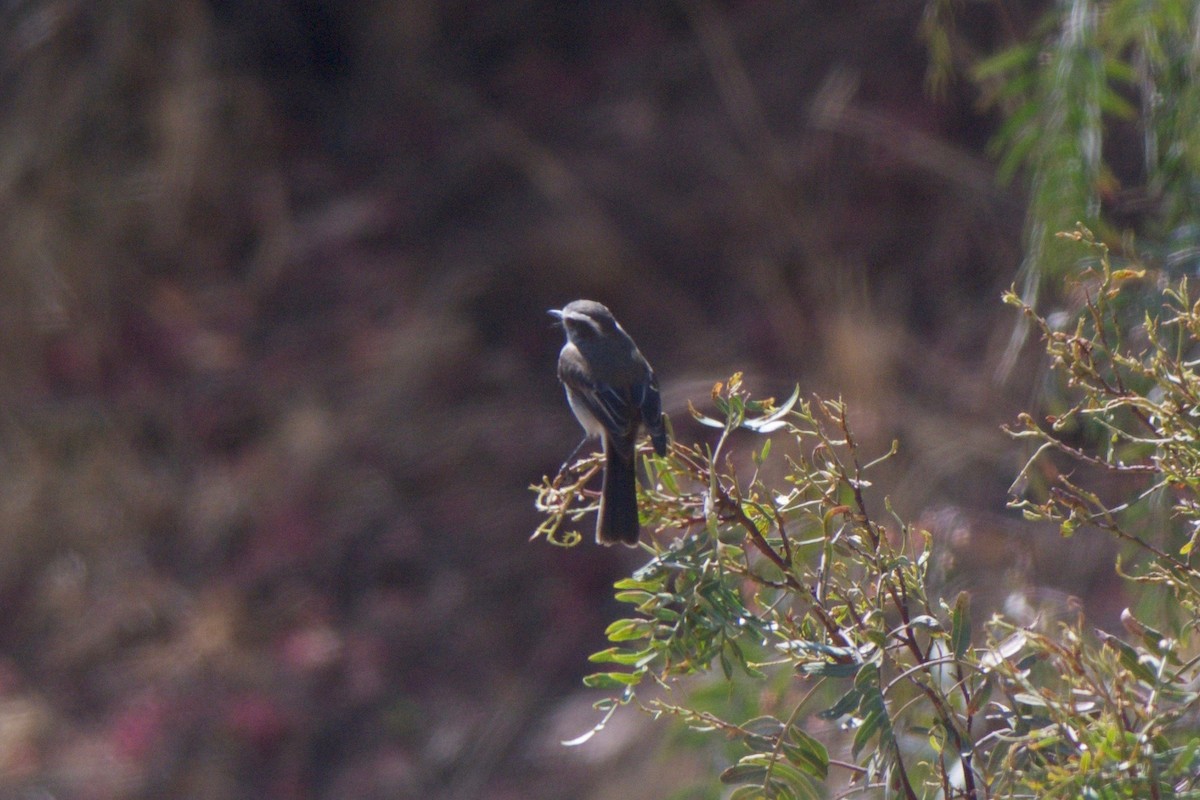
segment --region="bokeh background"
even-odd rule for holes
[[[0,6],[0,797],[9,798],[655,798],[703,781],[716,766],[634,711],[580,749],[558,746],[597,720],[579,680],[617,612],[609,586],[644,558],[639,552],[527,542],[538,521],[528,486],[554,470],[580,439],[553,372],[561,337],[545,310],[582,296],[608,303],[656,367],[679,436],[701,438],[685,410],[736,369],[758,395],[803,390],[844,396],[866,452],[902,445],[877,494],[934,532],[946,587],[972,586],[978,607],[1008,609],[1078,593],[1101,620],[1121,606],[1106,580],[1112,556],[1097,546],[1062,555],[1054,536],[1014,523],[1003,507],[1023,454],[998,428],[1038,395],[1036,342],[1004,369],[1016,318],[998,302],[1021,264],[1022,190],[998,185],[986,146],[997,125],[965,78],[929,93],[919,0],[442,1],[24,0]],[[957,44],[982,54],[1027,33],[1044,3],[963,4]]]

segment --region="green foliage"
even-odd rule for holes
[[[970,74],[983,91],[982,104],[999,112],[1003,122],[992,143],[1002,180],[1021,174],[1027,178],[1026,267],[1031,280],[1062,277],[1072,266],[1074,253],[1053,235],[1081,221],[1115,241],[1121,238],[1105,209],[1134,194],[1139,208],[1151,208],[1141,232],[1156,240],[1183,237],[1194,243],[1199,237],[1195,223],[1200,204],[1195,177],[1200,170],[1200,51],[1195,40],[1200,8],[1193,0],[1056,0],[1032,32],[1001,51],[979,59],[955,32],[955,4],[944,0],[928,0],[921,31],[931,56],[931,86],[945,85],[952,63],[968,63]],[[1133,126],[1141,143],[1140,165],[1127,148],[1104,149],[1116,126]],[[1027,284],[1024,296],[1030,301],[1033,288]]]
[[[1140,588],[1165,601],[1123,614],[1126,637],[1091,629],[1083,616],[1055,627],[1021,627],[999,617],[975,626],[968,592],[950,600],[932,594],[929,577],[932,537],[893,515],[877,518],[868,499],[872,472],[896,450],[864,464],[842,402],[793,397],[781,404],[751,399],[737,375],[713,389],[714,415],[692,411],[698,421],[721,429],[714,445],[674,445],[666,458],[645,457],[653,488],[643,493],[644,523],[667,534],[644,545],[650,561],[615,588],[631,613],[607,629],[612,646],[592,657],[605,668],[586,682],[615,692],[597,705],[606,717],[631,704],[736,744],[721,778],[738,798],[800,798],[853,795],[916,798],[1179,798],[1200,797],[1200,655],[1194,622],[1200,617],[1200,572],[1193,563],[1200,530],[1200,303],[1187,284],[1139,267],[1113,266],[1106,248],[1081,227],[1064,241],[1093,253],[1095,267],[1079,280],[1080,312],[1072,324],[1053,325],[1010,294],[1045,340],[1051,363],[1074,397],[1072,406],[1042,423],[1025,414],[1011,435],[1034,446],[1023,476],[1044,475],[1012,503],[1032,520],[1052,520],[1066,534],[1106,531],[1129,545],[1118,570],[1135,596]],[[569,520],[593,493],[563,475],[587,475],[596,462],[587,460],[539,488],[548,517]],[[727,702],[715,704],[693,689],[698,675],[725,687]]]

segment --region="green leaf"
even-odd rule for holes
[[[742,723],[739,727],[753,737],[769,740],[773,743],[783,730],[784,725],[778,718],[768,715],[763,715]]]
[[[882,707],[872,707],[863,719],[854,736],[852,750],[852,754],[856,757],[866,745],[881,729],[886,720],[886,715]]]
[[[857,648],[846,646],[836,646],[814,641],[799,639],[794,639],[777,644],[776,648],[784,652],[803,653],[815,653],[839,660],[850,658],[860,662],[861,657]]]
[[[663,607],[658,607],[651,610],[652,615],[658,620],[669,624],[673,623],[679,619],[681,615],[676,611],[672,609]]]
[[[1198,538],[1200,538],[1200,525],[1193,525],[1193,530],[1188,540],[1179,550],[1179,554],[1186,556],[1190,554],[1196,546]]]
[[[640,667],[646,665],[656,657],[657,651],[653,648],[636,651],[613,647],[589,656],[588,660],[594,663],[613,663],[628,666]]]
[[[1179,661],[1174,652],[1174,643],[1164,633],[1136,618],[1127,608],[1121,615],[1121,620],[1126,629],[1137,634],[1149,651],[1159,656],[1164,656],[1178,665]]]
[[[851,677],[857,674],[862,664],[856,663],[841,663],[821,661],[812,661],[799,664],[795,669],[803,674],[820,677],[841,678]]]
[[[827,750],[821,742],[797,727],[791,727],[783,744],[783,749],[791,761],[807,773],[820,780],[824,781],[828,777],[829,759]]]
[[[673,495],[679,495],[680,491],[675,474],[672,470],[668,469],[657,471],[656,475],[658,480],[662,485],[666,491]]]
[[[1006,49],[995,55],[980,61],[973,66],[972,75],[977,82],[996,77],[1001,77],[1009,71],[1021,68],[1030,62],[1036,54],[1037,50],[1032,44],[1023,44]]]
[[[862,694],[862,701],[858,711],[863,717],[861,725],[855,733],[851,752],[856,756],[871,739],[878,735],[881,745],[889,744],[894,740],[889,714],[882,693],[878,666],[874,663],[867,663],[855,678],[855,686]]]
[[[1102,631],[1097,630],[1097,635],[1104,644],[1118,651],[1119,663],[1140,680],[1149,685],[1156,685],[1160,683],[1158,676],[1148,668],[1135,648],[1117,637]]]
[[[970,612],[970,595],[965,591],[960,591],[956,598],[954,609],[951,616],[951,649],[956,659],[962,659],[970,644],[971,629]]]
[[[935,754],[940,755],[943,753],[945,743],[944,739],[945,735],[945,730],[943,726],[937,725],[929,731],[927,739],[931,749]]]
[[[909,622],[909,627],[923,628],[927,630],[942,630],[941,622],[931,615],[925,614],[912,618]]]
[[[818,713],[817,716],[822,719],[829,720],[835,720],[848,714],[857,709],[861,702],[862,694],[858,689],[852,689],[844,695],[831,707]]]
[[[614,588],[618,590],[642,590],[652,592],[659,591],[662,587],[661,581],[642,580],[633,578],[624,578],[614,582]]]
[[[584,685],[590,688],[612,689],[639,685],[645,674],[645,670],[641,669],[631,673],[619,673],[615,672],[601,673],[595,673],[584,677],[583,681]]]
[[[968,713],[972,715],[976,714],[985,706],[991,695],[993,690],[994,681],[984,681],[981,686],[971,697],[971,702],[967,710]]]
[[[756,789],[757,793],[747,794],[746,797],[785,797],[812,798],[816,800],[820,797],[810,777],[785,760],[768,753],[756,753],[744,757],[735,765],[721,773],[720,780],[724,783],[754,782],[758,787],[743,787]],[[767,793],[763,794],[761,789],[767,786]]]
[[[648,638],[653,630],[653,623],[647,620],[639,619],[622,619],[613,622],[606,629],[605,634],[608,639],[613,642],[627,641]]]
[[[1196,761],[1197,751],[1200,746],[1200,739],[1193,738],[1185,745],[1179,749],[1172,762],[1170,769],[1175,772],[1179,772],[1194,771],[1196,767]]]
[[[614,593],[614,598],[619,602],[628,603],[638,605],[654,598],[655,594],[642,590],[627,590]]]
[[[743,758],[736,764],[728,768],[721,773],[719,778],[722,783],[737,783],[751,781],[761,784],[765,781],[766,773],[766,766],[762,763],[761,754],[753,754]]]
[[[1137,111],[1134,105],[1117,93],[1109,91],[1102,93],[1100,105],[1102,111],[1111,116],[1123,120],[1130,120],[1137,117]]]
[[[819,796],[815,791],[811,778],[786,761],[776,760],[770,771],[770,787],[786,790],[789,795],[799,798],[812,798],[816,800]]]

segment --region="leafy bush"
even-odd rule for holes
[[[1080,220],[1112,241],[1122,240],[1125,225],[1178,255],[1198,241],[1200,145],[1200,53],[1194,40],[1200,9],[1192,0],[1062,0],[1051,3],[1036,26],[996,52],[980,59],[977,47],[967,44],[955,25],[960,5],[949,0],[928,0],[922,32],[931,56],[930,84],[936,89],[949,82],[955,64],[967,64],[972,79],[982,92],[981,105],[999,112],[1002,122],[991,144],[1003,181],[1024,175],[1028,199],[1025,235],[1027,276],[1057,280],[1074,268],[1074,254],[1054,236]],[[995,2],[997,21],[987,29],[1011,29],[1011,12]]]
[[[651,561],[615,587],[633,612],[607,629],[612,646],[591,658],[606,667],[585,682],[613,693],[596,705],[604,718],[631,704],[738,743],[723,778],[736,798],[870,795],[955,798],[1200,798],[1200,648],[1196,640],[1200,577],[1195,561],[1200,529],[1200,302],[1183,276],[1197,257],[1197,176],[1200,172],[1200,57],[1195,44],[1196,4],[1177,0],[1074,0],[1053,4],[1034,34],[987,59],[973,61],[973,76],[1005,121],[993,144],[1004,174],[1028,177],[1025,282],[1004,297],[1043,338],[1062,407],[1043,419],[1024,413],[1008,432],[1033,452],[1014,484],[1012,506],[1032,521],[1056,523],[1064,537],[1105,532],[1125,544],[1115,569],[1136,602],[1122,614],[1123,635],[1092,628],[1082,610],[1071,621],[1023,626],[999,616],[973,621],[970,592],[940,597],[929,574],[934,543],[928,533],[870,501],[872,474],[893,450],[872,459],[858,450],[844,403],[822,399],[754,400],[736,376],[713,389],[714,415],[692,411],[697,420],[722,431],[713,445],[675,443],[666,459],[646,456],[650,488],[641,498],[645,524],[665,534],[646,545]],[[561,545],[580,540],[568,528],[591,508],[588,482],[600,465],[587,458],[536,488],[546,519],[538,533]],[[954,29],[955,3],[930,0],[925,28],[937,82],[965,48]],[[1136,164],[1113,159],[1104,142],[1114,124],[1137,127],[1142,149]],[[1045,277],[1064,283],[1074,304],[1046,315],[1034,306]],[[693,691],[696,676],[713,676],[726,686],[726,703]],[[735,430],[762,436],[742,459],[730,457]],[[1148,241],[1138,247],[1115,219],[1131,214]],[[1053,234],[1083,219],[1117,247],[1117,258],[1085,227]]]
[[[667,458],[645,457],[652,488],[641,498],[646,525],[673,533],[646,544],[651,561],[616,585],[616,598],[633,608],[606,631],[613,646],[591,657],[606,668],[584,682],[615,692],[596,706],[606,717],[630,703],[738,741],[742,752],[720,778],[737,786],[731,797],[821,797],[823,785],[900,797],[1198,797],[1200,652],[1195,637],[1200,581],[1193,554],[1200,531],[1200,360],[1200,303],[1184,280],[1166,284],[1145,268],[1113,268],[1106,248],[1081,229],[1065,238],[1092,249],[1094,264],[1076,288],[1086,298],[1073,325],[1052,325],[1012,294],[1008,296],[1041,330],[1054,371],[1064,377],[1075,404],[1042,424],[1025,414],[1011,435],[1037,444],[1024,473],[1053,476],[1012,502],[1028,519],[1056,521],[1065,537],[1087,528],[1110,532],[1132,548],[1118,568],[1124,581],[1148,587],[1163,601],[1138,615],[1125,610],[1126,637],[1090,628],[1083,613],[1056,627],[1021,627],[997,615],[976,629],[967,592],[943,599],[930,590],[931,536],[894,515],[879,519],[870,510],[871,472],[896,450],[864,463],[842,402],[821,400],[754,401],[737,375],[713,389],[714,418],[693,410],[696,420],[721,429],[715,445],[674,445]],[[595,494],[584,487],[599,463],[589,458],[540,487],[539,500],[548,517],[541,533],[562,544],[579,540],[561,532]],[[723,716],[686,698],[689,676],[718,671],[738,701],[739,717]],[[730,438],[739,429],[761,435],[745,477],[732,464]],[[1092,472],[1097,487],[1084,486],[1073,470]],[[1153,287],[1162,307],[1147,308],[1147,290]],[[1154,510],[1166,498],[1172,507],[1165,517]],[[1101,446],[1084,450],[1079,433]],[[767,482],[778,466],[785,477]]]

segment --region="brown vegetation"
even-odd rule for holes
[[[845,395],[868,446],[903,441],[894,493],[908,515],[951,520],[948,548],[1021,585],[1038,586],[1037,560],[1005,560],[1005,532],[992,522],[1018,460],[997,429],[1030,389],[1024,377],[995,378],[1011,321],[997,301],[1019,261],[1020,209],[980,154],[990,130],[961,84],[940,100],[926,95],[917,2],[445,3],[345,4],[40,0],[3,11],[0,136],[0,359],[4,367],[0,507],[0,795],[105,798],[642,797],[666,793],[611,770],[624,732],[582,755],[553,745],[591,725],[572,694],[610,616],[607,587],[637,556],[585,548],[566,552],[525,541],[536,522],[527,486],[558,465],[579,438],[553,375],[559,337],[544,309],[591,296],[614,308],[656,366],[678,432],[694,437],[683,408],[736,368],[763,394],[792,385]]]

